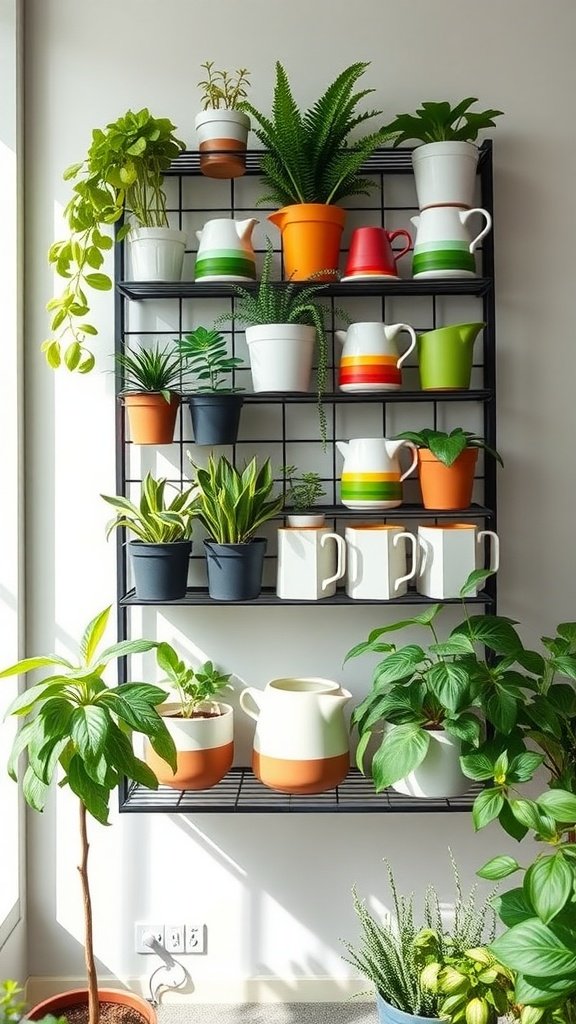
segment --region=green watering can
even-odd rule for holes
[[[482,322],[450,325],[420,334],[417,338],[417,347],[421,388],[425,390],[443,390],[466,389],[470,387],[474,343],[479,333],[486,325]]]

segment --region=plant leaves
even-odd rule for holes
[[[542,978],[549,976],[563,976],[576,973],[576,949],[568,947],[552,929],[537,918],[533,918],[513,926],[489,945],[496,959],[515,970],[527,975]]]
[[[575,874],[564,858],[560,851],[552,855],[541,857],[532,864],[527,871],[524,880],[524,889],[539,918],[546,924],[559,914],[571,897],[575,880]]]
[[[472,811],[474,826],[477,831],[485,826],[498,817],[504,803],[504,796],[499,788],[489,788],[484,790],[475,799]]]
[[[558,789],[549,789],[536,800],[537,805],[548,815],[552,817],[556,821],[563,823],[571,823],[576,822],[576,795],[564,790]]]
[[[408,775],[422,763],[428,751],[430,742],[430,734],[416,725],[411,724],[396,726],[390,729],[384,738],[372,761],[372,775],[375,785],[376,791],[379,792]]]
[[[522,887],[518,887],[510,890],[500,895],[496,895],[491,901],[492,906],[505,926],[511,927],[529,919],[534,918],[534,909],[530,903]]]
[[[494,857],[490,860],[480,869],[476,872],[478,876],[490,880],[498,880],[504,878],[520,869],[520,865],[513,857],[506,855],[502,855]]]

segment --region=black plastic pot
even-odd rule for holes
[[[250,542],[243,544],[220,544],[213,541],[204,540],[207,562],[209,595],[213,600],[228,601],[245,601],[257,599],[261,590],[264,558],[267,542],[265,538],[256,538]]]
[[[191,552],[192,542],[190,540],[163,544],[146,543],[139,541],[133,541],[128,544],[132,559],[136,596],[140,599],[160,602],[181,599],[186,593],[189,559]]]
[[[195,443],[199,445],[213,445],[232,444],[236,442],[238,434],[240,415],[244,399],[238,394],[199,393],[186,397],[189,404]]]

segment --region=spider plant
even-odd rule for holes
[[[263,180],[268,190],[261,200],[281,207],[301,203],[316,203],[333,204],[350,195],[368,194],[375,182],[360,176],[360,169],[372,152],[395,136],[390,131],[381,128],[348,144],[349,134],[361,124],[381,114],[379,109],[356,113],[358,102],[375,90],[354,91],[355,84],[369,67],[369,62],[357,62],[342,71],[319,99],[302,115],[292,93],[287,73],[282,64],[277,62],[272,114],[269,118],[247,101],[240,108],[252,116],[257,125],[253,129],[266,151],[261,160]]]
[[[159,342],[149,349],[140,344],[133,350],[124,350],[116,354],[116,361],[122,372],[123,381],[122,392],[136,392],[161,393],[167,402],[171,402],[171,393],[180,389],[185,371],[183,371],[180,355],[170,346],[161,347]]]
[[[108,523],[106,530],[107,539],[116,528],[124,528],[131,532],[143,543],[167,544],[191,539],[192,531],[192,518],[194,513],[195,499],[194,486],[178,491],[170,502],[165,497],[167,480],[162,478],[157,480],[149,472],[143,481],[139,506],[137,506],[126,497],[101,495],[104,500],[118,510],[115,518]]]

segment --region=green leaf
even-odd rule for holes
[[[569,642],[572,646],[576,646],[576,622],[566,622],[558,625],[557,630],[558,635]]]
[[[533,918],[515,925],[489,945],[497,960],[516,971],[537,978],[544,978],[548,976],[564,976],[576,973],[576,949],[568,947],[551,928],[537,918]]]
[[[67,681],[63,678],[55,677],[50,677],[49,679],[25,690],[15,698],[9,706],[6,712],[6,717],[10,715],[15,715],[22,716],[28,714],[37,703],[45,700],[52,696],[61,694],[63,687]]]
[[[374,678],[380,685],[396,681],[413,674],[414,670],[425,658],[424,650],[417,645],[407,645],[384,659],[376,668]]]
[[[537,832],[541,832],[542,828],[547,826],[547,815],[541,812],[537,804],[532,800],[517,798],[509,801],[512,812],[515,818],[525,826]]]
[[[82,758],[97,761],[102,753],[105,745],[109,724],[108,714],[104,708],[90,705],[75,708],[72,716],[70,734],[75,743]]]
[[[571,896],[574,887],[575,875],[560,851],[551,856],[541,857],[535,861],[527,871],[524,880],[524,889],[539,918],[547,925],[562,910]]]
[[[495,574],[492,570],[488,570],[473,570],[470,574],[460,590],[460,597],[463,598],[471,594],[475,594],[478,588],[490,577]]]
[[[14,675],[23,675],[38,668],[56,665],[63,667],[69,668],[73,667],[71,663],[65,659],[53,655],[47,656],[24,659],[4,670],[0,672],[0,679]]]
[[[428,650],[442,657],[449,656],[474,653],[474,646],[468,637],[464,634],[456,634],[444,642],[430,645]]]
[[[420,765],[428,752],[430,741],[430,734],[415,724],[394,726],[384,738],[372,761],[372,774],[375,785],[376,791],[379,792],[408,775]]]
[[[471,616],[468,623],[464,623],[461,627],[457,627],[457,632],[469,632],[470,637],[477,642],[481,643],[497,654],[513,654],[522,647],[521,639],[513,627],[505,618],[491,615]]]
[[[506,855],[501,855],[493,858],[486,863],[482,868],[477,871],[477,876],[490,880],[498,880],[504,878],[520,869],[520,865],[513,857]]]
[[[576,992],[576,979],[573,975],[569,977],[548,977],[536,978],[516,973],[515,986],[515,1000],[522,1005],[538,1007],[556,1006],[559,1000],[563,1002],[565,997]]]
[[[486,781],[493,778],[494,774],[494,763],[486,753],[481,751],[465,755],[460,758],[462,770],[467,777],[476,781]]]
[[[366,731],[360,738],[356,749],[355,762],[360,772],[364,773],[364,757],[372,735],[370,731]]]
[[[504,803],[504,796],[499,788],[487,788],[475,798],[473,809],[473,818],[474,826],[477,831],[485,826],[498,817]]]
[[[496,896],[490,901],[495,911],[505,926],[511,927],[524,921],[534,918],[534,909],[527,898],[523,888],[519,887]]]
[[[542,763],[544,759],[544,755],[528,751],[515,756],[510,763],[507,773],[507,781],[516,783],[529,781],[532,778],[533,774]]]
[[[105,291],[110,290],[112,286],[111,279],[106,275],[102,273],[91,273],[86,275],[85,276],[85,280],[88,285],[96,290]]]
[[[459,715],[453,719],[448,717],[444,719],[444,727],[450,734],[463,741],[474,746],[478,746],[480,742],[482,730],[482,722],[472,713],[465,713]]]
[[[462,705],[467,703],[469,678],[464,669],[451,663],[440,662],[432,666],[425,674],[432,691],[436,696],[443,707],[450,712],[456,713]]]
[[[26,802],[34,809],[38,811],[42,811],[44,807],[48,791],[48,786],[41,781],[35,774],[30,764],[26,770],[22,783],[22,791]]]
[[[87,666],[91,663],[98,645],[104,634],[108,621],[112,605],[109,605],[94,618],[87,626],[80,643],[80,650]]]
[[[108,824],[108,809],[109,793],[106,788],[93,781],[87,773],[78,754],[74,754],[69,762],[66,780],[70,788],[81,801],[92,816],[102,824]]]
[[[506,800],[498,817],[499,823],[505,832],[517,841],[521,841],[528,832],[528,828],[517,820],[514,816],[510,808],[509,802]]]
[[[576,822],[576,795],[564,790],[558,789],[550,789],[537,798],[536,804],[548,815],[552,817],[556,821],[563,823],[571,823]]]

